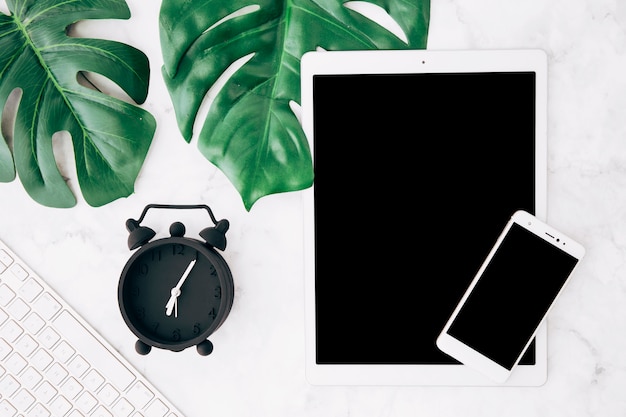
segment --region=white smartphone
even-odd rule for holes
[[[538,219],[526,211],[517,211],[512,216],[436,340],[437,347],[460,362],[481,372],[496,382],[505,382],[508,378],[531,342],[537,330],[583,257],[585,252],[583,246]]]

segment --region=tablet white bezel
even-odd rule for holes
[[[481,51],[381,50],[375,51],[328,51],[310,52],[303,55],[301,63],[301,118],[304,131],[313,150],[313,113],[312,109],[313,89],[313,76],[320,74],[366,74],[472,72],[501,72],[534,71],[536,75],[537,106],[535,132],[536,139],[535,174],[536,181],[535,194],[536,200],[535,215],[545,222],[547,207],[547,57],[542,50],[485,50]],[[450,364],[436,365],[334,365],[316,364],[315,321],[315,256],[313,199],[314,191],[312,187],[302,192],[304,207],[304,268],[305,290],[305,367],[307,380],[313,385],[430,385],[485,386],[501,385],[467,366]],[[535,336],[536,363],[532,365],[519,365],[504,386],[538,386],[543,384],[547,377],[547,328],[544,322]]]

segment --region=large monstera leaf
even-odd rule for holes
[[[328,50],[399,49],[425,49],[427,42],[430,6],[429,0],[372,0],[368,3],[334,0],[162,0],[160,14],[161,46],[164,60],[163,75],[175,108],[178,126],[185,140],[190,141],[194,134],[193,127],[206,94],[214,97],[198,138],[199,149],[207,159],[221,169],[238,190],[248,211],[259,198],[270,194],[307,188],[313,183],[313,169],[310,149],[298,119],[289,103],[300,101],[300,59],[305,52],[319,48]],[[405,40],[359,11],[356,5],[380,8],[393,20],[405,35]],[[240,65],[221,86],[224,75],[231,71],[234,63]],[[208,91],[215,85],[221,85],[218,92]]]
[[[139,50],[116,41],[70,37],[67,32],[73,23],[87,19],[129,19],[130,12],[124,0],[6,0],[10,15],[0,12],[0,111],[4,110],[2,131],[6,136],[0,142],[0,181],[9,182],[18,176],[26,190],[35,201],[49,207],[73,207],[77,201],[58,168],[52,142],[54,133],[66,131],[71,135],[79,184],[86,202],[93,206],[100,206],[133,193],[134,184],[155,132],[156,122],[151,115],[134,104],[102,92],[87,82],[88,74],[99,74],[118,85],[135,103],[144,103],[148,92],[149,66],[147,57]],[[22,91],[11,118],[8,114],[7,100],[16,96],[13,90]]]

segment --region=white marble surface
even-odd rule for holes
[[[133,16],[130,21],[100,22],[79,28],[100,37],[120,40],[142,49],[150,57],[152,72],[150,93],[144,107],[155,115],[159,127],[132,196],[99,208],[89,207],[79,195],[79,204],[73,209],[48,209],[32,201],[18,181],[0,185],[0,236],[56,289],[189,417],[214,416],[459,416],[626,416],[626,122],[626,3],[615,0],[472,0],[432,0],[428,49],[542,48],[549,55],[549,222],[585,244],[588,252],[583,264],[549,317],[549,359],[547,384],[537,388],[396,387],[318,387],[307,384],[304,373],[303,285],[300,193],[267,196],[246,213],[237,193],[224,176],[181,139],[175,124],[174,112],[159,71],[162,61],[158,39],[158,2],[127,0]],[[144,357],[134,353],[134,337],[124,325],[117,306],[116,291],[120,272],[127,258],[125,219],[138,216],[147,203],[209,204],[217,215],[231,220],[226,256],[236,280],[236,300],[230,317],[212,338],[216,349],[210,357],[201,357],[192,349],[177,354],[156,350]],[[150,225],[164,235],[173,220],[185,220],[189,233],[207,225],[206,213],[181,216],[174,212],[161,211],[149,215]],[[70,164],[68,175],[75,184]]]

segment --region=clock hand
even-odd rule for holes
[[[179,280],[175,287],[170,290],[171,295],[165,307],[166,309],[166,315],[170,316],[174,307],[177,307],[177,298],[181,293],[180,289],[184,283],[196,262],[195,259],[190,262],[185,271]]]

